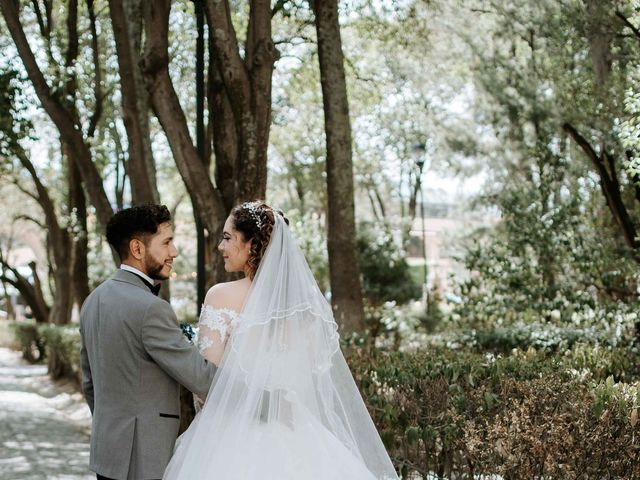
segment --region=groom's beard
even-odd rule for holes
[[[165,280],[168,278],[168,274],[164,274],[162,271],[165,267],[165,262],[159,262],[150,256],[145,256],[145,260],[146,272],[148,276],[152,279],[157,280]]]

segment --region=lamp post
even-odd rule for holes
[[[415,164],[417,168],[416,184],[420,198],[420,214],[421,218],[422,240],[423,272],[423,295],[426,300],[428,272],[427,267],[426,236],[426,230],[424,206],[424,200],[422,184],[422,175],[425,163],[426,144],[420,142],[412,147]]]

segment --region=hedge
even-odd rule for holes
[[[515,350],[504,356],[470,350],[461,351],[439,348],[409,352],[392,352],[351,343],[344,350],[365,401],[395,464],[405,478],[422,477],[459,478],[498,475],[505,479],[534,478],[640,478],[640,455],[638,413],[640,390],[637,353],[625,347],[604,347],[577,343],[565,351]],[[80,386],[79,339],[78,327],[34,326],[20,325],[15,330],[24,352],[33,352],[34,345],[44,345],[51,376],[69,378]]]
[[[349,353],[349,361],[364,398],[394,462],[405,478],[416,474],[424,478],[434,474],[441,478],[473,478],[477,475],[499,475],[504,478],[640,478],[638,408],[639,383],[615,383],[614,375],[620,373],[614,359],[623,357],[622,352],[612,351],[592,353],[588,346],[562,356],[553,356],[540,352],[518,352],[505,358],[466,352],[426,351],[407,353],[391,353],[378,350],[352,349]],[[592,358],[601,356],[602,362]]]
[[[49,375],[55,380],[64,379],[72,381],[80,389],[82,377],[80,362],[80,336],[78,325],[71,325],[59,326],[47,324],[37,324],[29,322],[14,322],[12,327],[24,359],[32,363],[47,361]]]

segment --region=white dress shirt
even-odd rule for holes
[[[120,269],[125,270],[140,276],[142,278],[147,281],[150,285],[154,285],[155,286],[157,282],[149,277],[149,276],[142,272],[136,268],[129,265],[123,263],[122,265],[121,263]]]

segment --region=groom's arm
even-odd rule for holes
[[[206,398],[211,382],[215,373],[216,367],[205,360],[194,346],[188,343],[183,335],[174,312],[168,303],[164,301],[153,302],[146,313],[142,328],[142,341],[146,351],[165,372],[188,389],[202,398]]]
[[[94,390],[90,365],[86,348],[82,327],[80,327],[81,341],[81,351],[80,351],[82,375],[82,388],[84,396],[92,414],[94,409]]]

